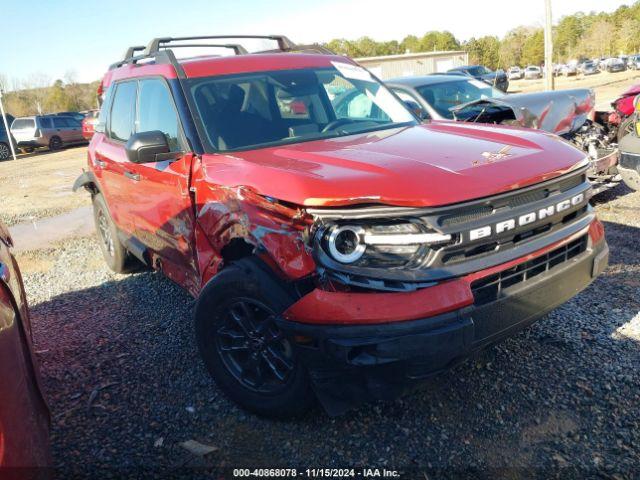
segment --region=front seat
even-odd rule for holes
[[[237,85],[232,85],[229,90],[228,97],[220,112],[218,122],[219,137],[218,142],[219,148],[233,149],[256,144],[274,141],[279,138],[274,133],[274,129],[272,123],[259,115],[243,110],[245,98],[245,91]]]

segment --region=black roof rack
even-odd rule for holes
[[[182,70],[172,50],[176,48],[197,47],[223,48],[232,49],[236,55],[243,55],[252,54],[244,47],[238,43],[174,43],[179,42],[200,40],[251,39],[274,40],[277,44],[277,48],[252,53],[286,53],[290,52],[303,53],[311,53],[335,55],[333,51],[323,46],[315,44],[311,45],[297,45],[284,35],[218,35],[212,36],[168,37],[154,38],[146,47],[138,46],[129,47],[126,51],[124,59],[111,65],[109,69],[114,69],[127,64],[133,64],[146,59],[153,59],[158,63],[172,63],[180,75]],[[137,56],[137,52],[143,52]]]
[[[216,35],[212,36],[200,36],[178,37],[164,37],[154,38],[148,45],[145,51],[145,54],[150,55],[159,52],[161,48],[167,48],[173,42],[179,41],[200,40],[242,39],[253,39],[272,40],[277,42],[278,47],[278,51],[284,52],[293,51],[296,47],[295,43],[294,43],[284,35]]]
[[[130,46],[126,51],[124,57],[125,60],[134,56],[135,52],[139,52],[138,51],[142,52],[147,47],[143,46]]]

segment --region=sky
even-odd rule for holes
[[[71,72],[77,81],[91,81],[99,79],[110,64],[120,59],[128,46],[146,44],[154,37],[163,36],[234,34],[284,34],[297,43],[325,42],[335,38],[355,39],[366,35],[378,40],[400,40],[409,34],[421,35],[430,30],[449,30],[460,40],[487,35],[501,36],[518,25],[542,25],[544,17],[544,0],[397,0],[393,2],[374,0],[148,0],[106,0],[95,2],[84,0],[2,0],[0,4],[4,44],[0,48],[0,73],[10,79],[55,80]],[[624,4],[629,5],[634,0],[551,0],[554,19],[580,11],[612,11]]]

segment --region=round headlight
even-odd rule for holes
[[[366,247],[362,240],[365,232],[363,228],[358,226],[341,226],[332,230],[328,238],[327,243],[329,252],[334,259],[342,263],[352,263],[361,258],[365,251]]]

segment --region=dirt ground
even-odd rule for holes
[[[57,215],[91,204],[86,195],[75,195],[71,190],[74,181],[86,166],[86,147],[75,147],[56,152],[41,151],[19,155],[17,161],[12,160],[0,162],[0,220],[9,226]]]

